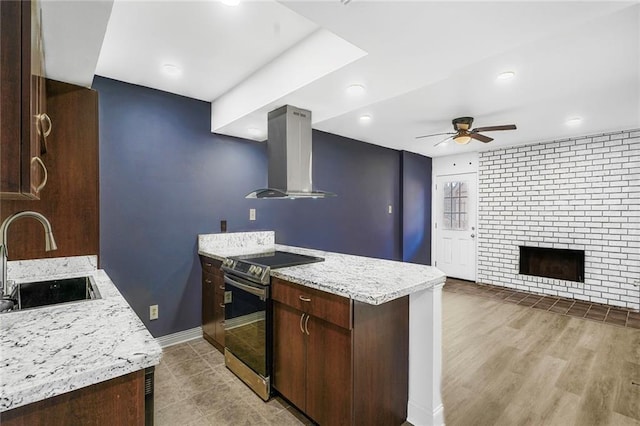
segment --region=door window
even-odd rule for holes
[[[466,182],[460,181],[453,181],[451,182],[446,182],[444,186],[443,196],[443,229],[448,230],[458,230],[463,231],[468,229],[468,187]]]

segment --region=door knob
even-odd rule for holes
[[[475,234],[471,234],[471,238],[475,238]]]

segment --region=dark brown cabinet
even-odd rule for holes
[[[305,320],[305,332],[308,332],[306,357],[307,361],[307,380],[306,409],[308,415],[322,425],[353,424],[350,420],[352,416],[352,403],[351,346],[351,331],[340,327],[316,317],[310,316],[308,322]]]
[[[51,131],[52,122],[46,112],[46,88],[43,45],[42,41],[39,3],[35,1],[2,1],[0,5],[0,53],[1,57],[0,72],[1,79],[0,90],[0,125],[2,129],[0,136],[1,143],[0,158],[0,199],[38,199],[47,182],[46,160],[43,156],[47,149],[47,137]]]
[[[57,426],[80,425],[106,425],[141,426],[145,425],[145,382],[144,369],[126,375],[92,385],[7,411],[2,412],[2,426],[29,426],[38,425]]]
[[[58,249],[47,253],[44,249],[42,227],[37,221],[23,220],[14,222],[8,235],[9,259],[15,260],[99,254],[99,151],[98,94],[95,90],[47,79],[48,110],[57,127],[50,135],[48,154],[42,156],[49,169],[47,187],[39,195],[39,199],[3,200],[0,204],[0,221],[17,212],[28,210],[40,212],[51,222]]]
[[[400,425],[406,420],[408,395],[408,296],[380,305],[370,305],[281,280],[272,277],[272,292],[274,320],[274,387],[279,393],[320,425]]]
[[[220,269],[221,265],[220,261],[204,256],[200,256],[202,268],[202,319],[203,337],[222,352],[224,349],[224,276]]]
[[[274,385],[281,394],[297,407],[304,410],[306,406],[306,390],[307,386],[306,369],[307,364],[306,349],[306,336],[303,330],[304,317],[302,312],[287,305],[274,301],[273,317],[274,329]]]
[[[273,279],[272,292],[274,307],[274,385],[279,392],[316,422],[329,425],[351,424],[351,387],[352,383],[351,366],[351,338],[350,321],[351,303],[348,299]]]

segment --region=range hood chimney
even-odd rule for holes
[[[314,191],[312,185],[312,141],[311,112],[288,105],[286,105],[268,113],[268,139],[267,143],[268,157],[268,188],[256,190],[248,194],[245,198],[323,198],[336,195],[325,191]]]

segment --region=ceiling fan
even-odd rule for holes
[[[476,128],[469,130],[473,122],[473,117],[460,117],[452,120],[452,122],[455,132],[449,132],[417,136],[416,139],[442,135],[450,135],[446,138],[433,146],[437,146],[451,139],[452,139],[459,144],[465,144],[470,143],[471,139],[475,139],[481,142],[488,143],[494,139],[479,133],[482,132],[505,130],[515,130],[517,126],[513,124],[507,125],[502,125]]]

